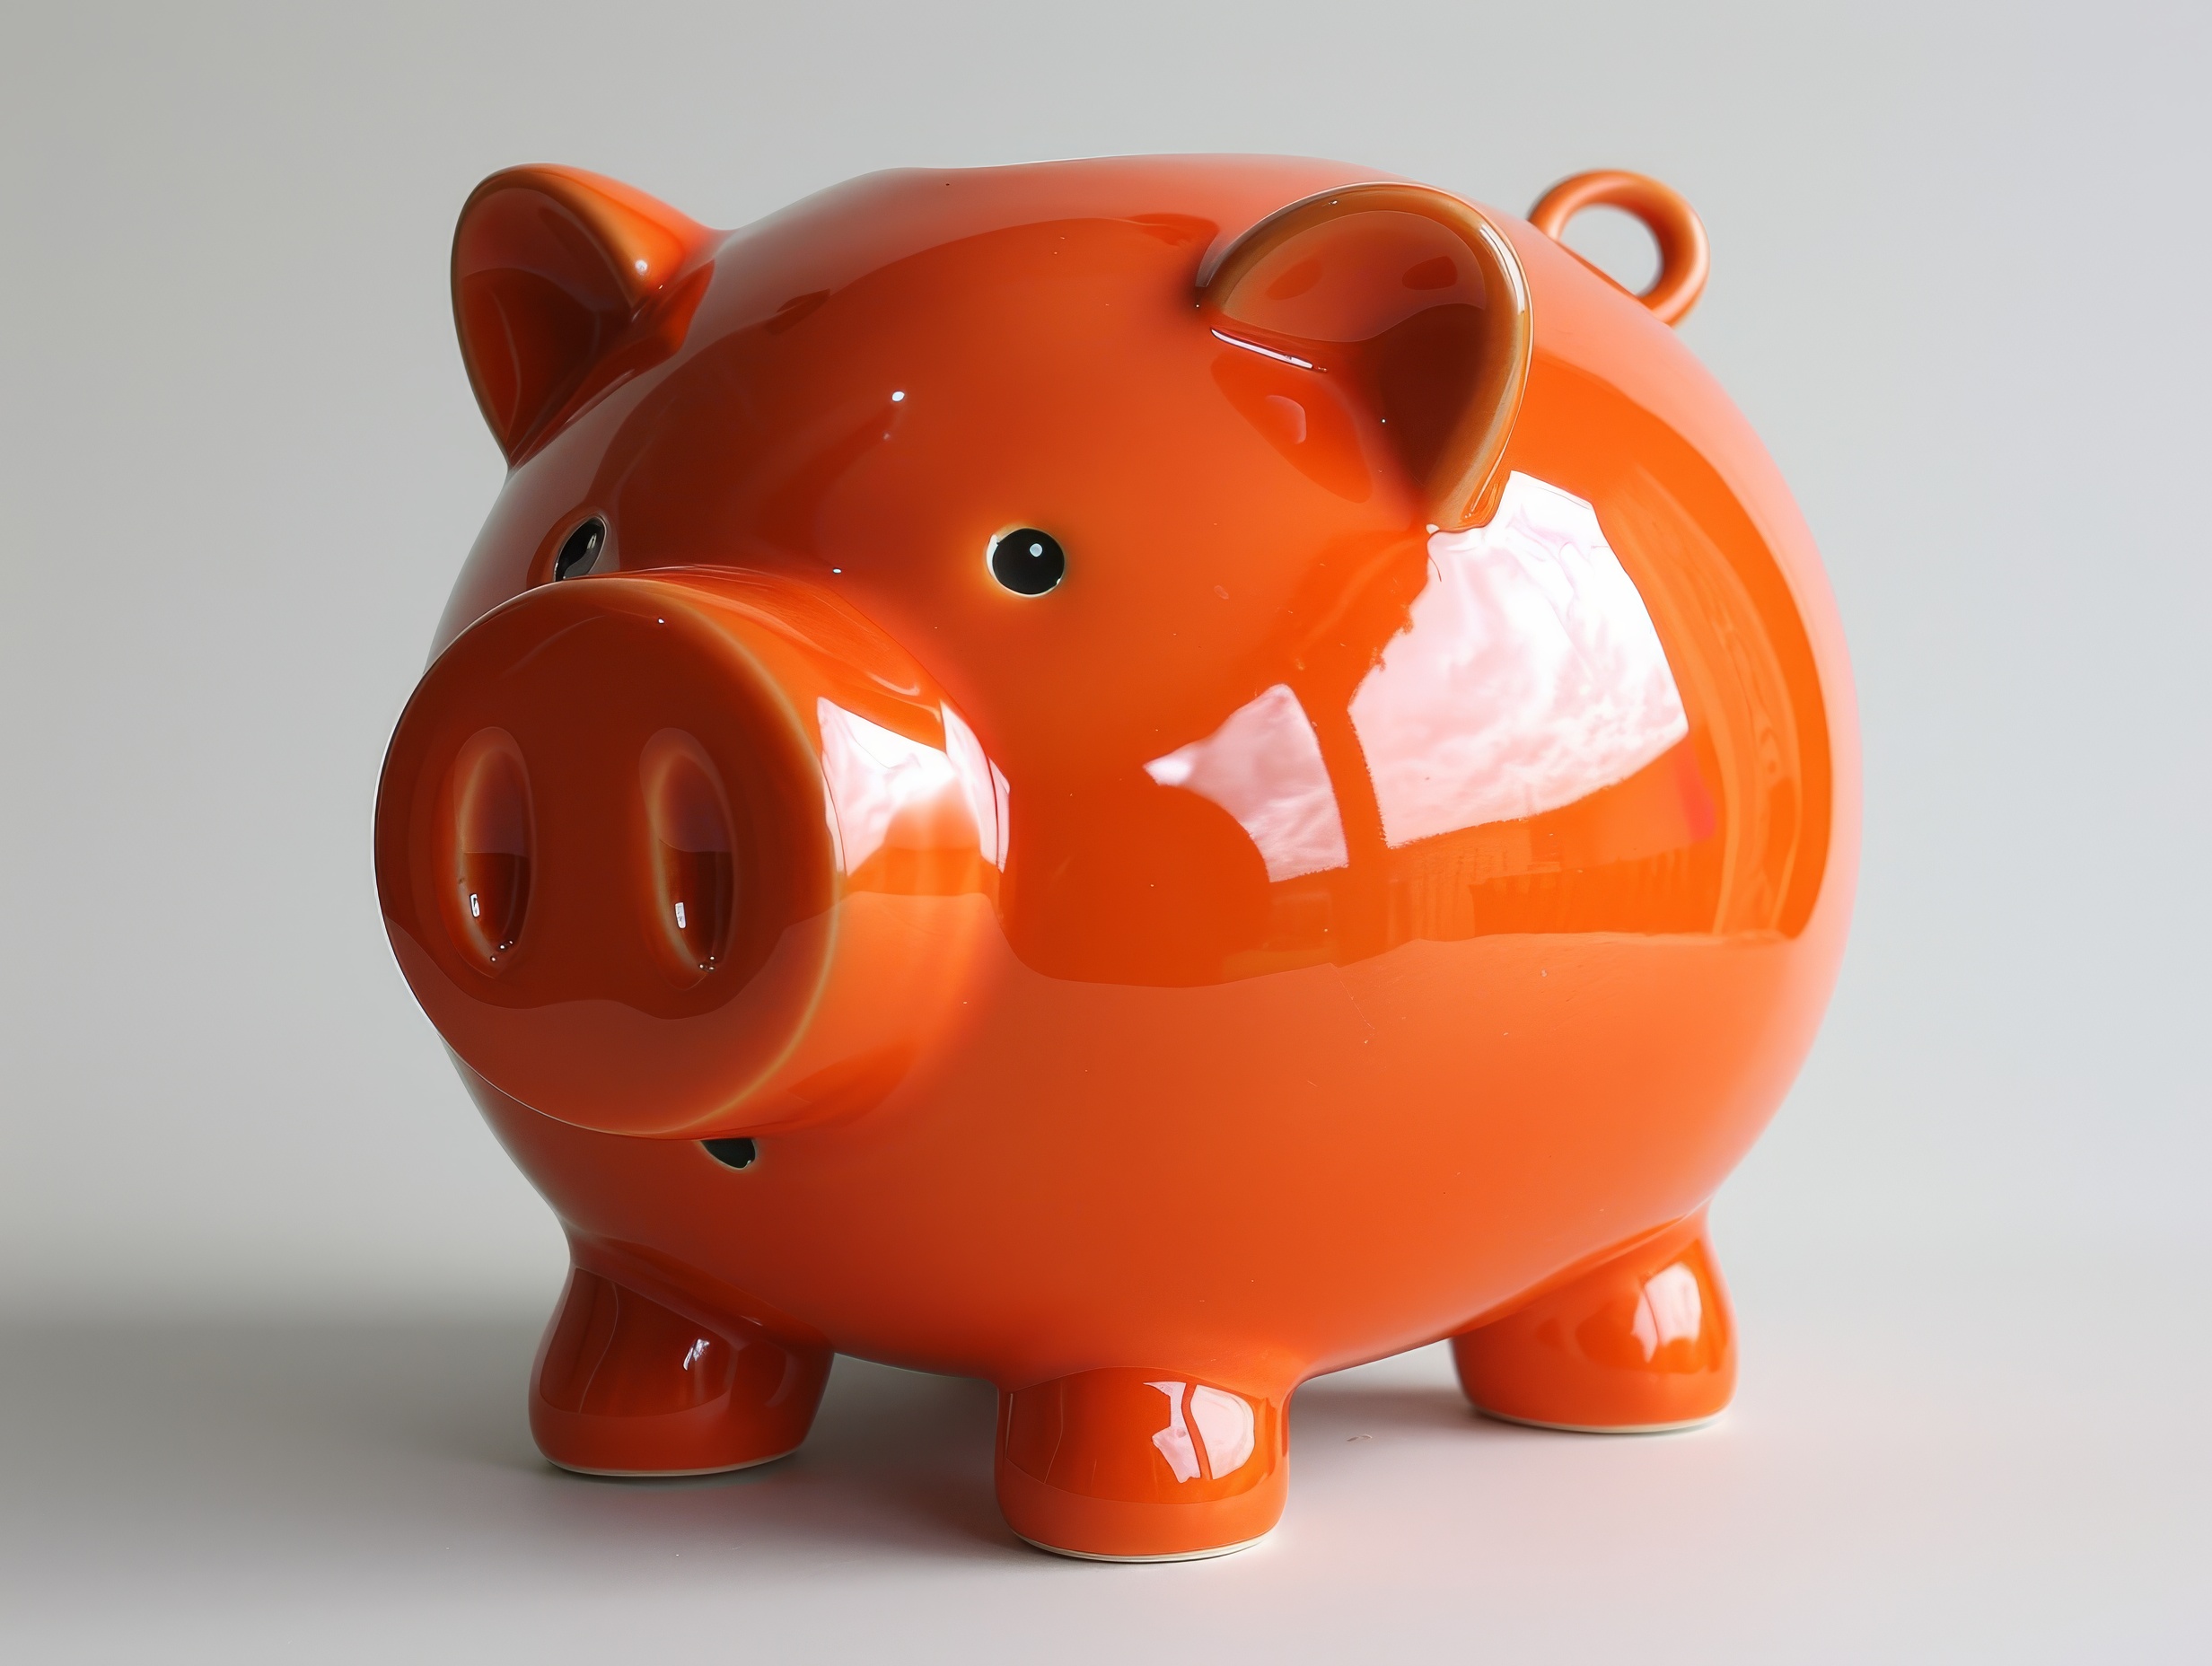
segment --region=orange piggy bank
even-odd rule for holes
[[[1014,1530],[1045,1548],[1107,1559],[1204,1556],[1257,1540],[1284,1507],[1286,1400],[1302,1380],[1447,1337],[1480,1409],[1566,1429],[1651,1431],[1711,1418],[1733,1392],[1735,1343],[1703,1210],[1781,1099],[1813,1035],[1843,950],[1856,865],[1856,756],[1845,649],[1813,543],[1761,445],[1670,329],[1704,281],[1705,235],[1679,197],[1638,175],[1581,175],[1521,220],[1431,188],[1316,161],[1205,156],[873,175],[724,234],[610,180],[557,167],[503,171],[471,195],[455,236],[452,285],[467,373],[511,469],[388,750],[375,814],[376,882],[397,960],[496,1133],[561,1218],[575,1265],[530,1382],[531,1426],[554,1463],[601,1475],[697,1474],[774,1460],[803,1441],[837,1351],[997,1385],[996,1495]],[[1655,288],[1631,295],[1555,241],[1592,203],[1642,217],[1662,251]]]

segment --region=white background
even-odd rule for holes
[[[2207,1041],[2211,247],[2202,215],[2212,39],[2198,6],[1146,4],[123,10],[13,5],[0,23],[1,823],[0,1635],[101,1659],[143,1632],[172,1652],[379,1653],[507,1640],[546,1657],[654,1636],[742,1656],[1269,1653],[1332,1658],[1385,1642],[1505,1656],[2204,1658],[2212,1167]],[[1865,736],[1865,856],[1854,942],[1827,1027],[1788,1105],[1715,1207],[1745,1331],[1743,1396],[1726,1425],[1673,1442],[1545,1440],[1465,1419],[1434,1352],[1314,1386],[1300,1399],[1292,1513],[1270,1547],[1210,1570],[1083,1571],[1014,1548],[989,1509],[987,1392],[847,1364],[806,1454],[749,1481],[619,1489],[552,1476],[529,1453],[522,1373],[564,1266],[557,1229],[472,1113],[383,946],[367,842],[380,754],[502,469],[457,361],[444,265],[454,213],[476,179],[515,161],[566,161],[620,177],[723,227],[868,169],[1179,150],[1304,152],[1414,176],[1516,212],[1570,171],[1626,165],[1684,190],[1712,232],[1714,279],[1684,334],[1767,438],[1821,541],[1852,643]],[[1576,240],[1633,281],[1650,268],[1640,232],[1592,215]]]

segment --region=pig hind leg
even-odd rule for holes
[[[831,1357],[829,1349],[783,1340],[749,1321],[683,1313],[597,1273],[575,1267],[540,1346],[531,1376],[529,1418],[535,1441],[550,1461],[575,1471],[611,1476],[667,1476],[707,1473],[747,1467],[786,1455],[803,1441],[822,1393]]]
[[[1494,1321],[1453,1338],[1453,1349],[1462,1387],[1478,1409],[1502,1420],[1584,1433],[1653,1433],[1694,1426],[1717,1416],[1733,1397],[1736,1371],[1734,1319],[1699,1211],[1675,1227]]]

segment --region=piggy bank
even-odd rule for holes
[[[1660,1431],[1712,1418],[1734,1387],[1734,1322],[1705,1227],[1706,1204],[1778,1105],[1810,1044],[1842,953],[1855,872],[1857,766],[1845,647],[1811,539],[1760,443],[1671,330],[1704,282],[1705,234],[1681,197],[1639,175],[1581,175],[1519,219],[1430,187],[1318,161],[1202,156],[869,175],[725,234],[606,178],[547,166],[495,174],[461,212],[451,278],[466,372],[510,469],[388,749],[375,811],[375,879],[398,964],[493,1130],[561,1220],[574,1262],[528,1387],[532,1433],[554,1464],[598,1475],[691,1475],[773,1460],[803,1442],[837,1352],[996,1384],[996,1492],[1013,1531],[1046,1549],[1111,1560],[1207,1556],[1258,1540],[1285,1505],[1288,1397],[1307,1378],[1448,1337],[1473,1405],[1502,1418],[1581,1431]],[[1631,294],[1556,241],[1591,203],[1641,217],[1662,253],[1653,289]]]

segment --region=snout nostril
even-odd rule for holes
[[[640,780],[652,840],[654,937],[665,969],[680,986],[696,983],[717,968],[727,951],[738,903],[738,877],[729,804],[718,770],[694,736],[670,728],[655,733],[640,756]]]
[[[534,837],[534,818],[528,776],[518,745],[504,729],[479,730],[458,751],[449,775],[447,924],[456,945],[485,972],[502,971],[521,939],[530,899]]]

